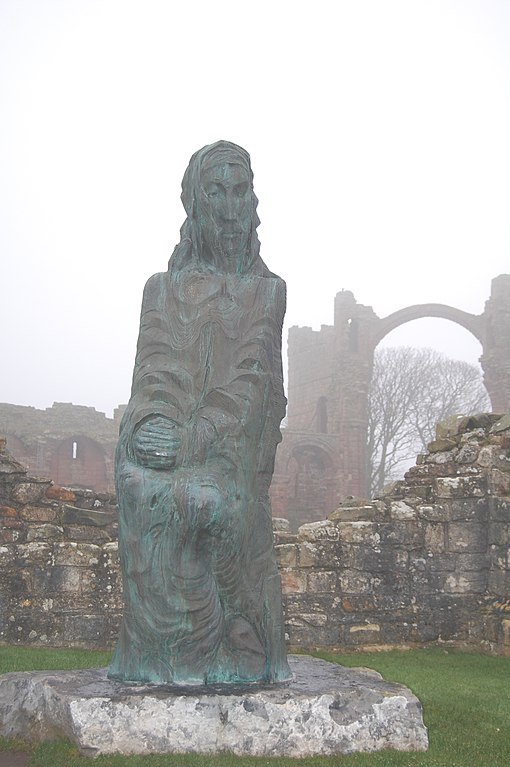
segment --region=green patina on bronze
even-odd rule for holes
[[[285,283],[267,269],[259,254],[257,206],[249,155],[237,145],[222,141],[205,147],[193,155],[183,180],[182,199],[187,215],[167,272],[154,275],[145,286],[131,398],[121,424],[116,460],[116,480],[119,509],[119,536],[124,588],[124,617],[118,644],[109,672],[109,677],[130,682],[165,684],[205,684],[285,681],[290,678],[284,643],[280,582],[273,550],[271,512],[268,493],[285,405],[282,376],[281,335],[285,306]]]

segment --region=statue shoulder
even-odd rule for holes
[[[143,296],[143,304],[146,306],[153,306],[157,305],[162,295],[166,291],[168,280],[168,272],[160,272],[162,273],[157,273],[151,276],[145,284]]]

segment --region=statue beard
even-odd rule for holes
[[[201,235],[200,239],[203,248],[208,255],[207,260],[221,270],[230,273],[242,273],[243,267],[249,259],[247,258],[251,239],[251,227],[246,231],[238,222],[228,223],[219,226],[213,221],[209,219],[201,229]]]

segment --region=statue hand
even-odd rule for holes
[[[136,460],[141,465],[157,469],[169,469],[175,467],[177,455],[181,445],[180,431],[178,426],[171,420],[162,416],[154,416],[141,424],[134,433],[132,443]]]

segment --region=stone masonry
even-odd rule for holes
[[[99,648],[112,646],[117,636],[122,608],[122,593],[118,563],[117,524],[117,511],[114,496],[82,489],[67,489],[54,485],[50,480],[27,476],[26,470],[5,451],[5,440],[0,440],[0,641],[11,643]]]
[[[484,380],[494,412],[508,412],[510,408],[510,275],[500,275],[492,280],[491,294],[481,315],[474,315],[446,305],[431,303],[406,307],[380,319],[371,307],[360,305],[350,291],[344,289],[335,296],[333,326],[323,325],[318,332],[308,327],[291,327],[288,338],[288,414],[282,442],[278,448],[271,492],[273,516],[288,518],[294,531],[303,523],[323,519],[348,495],[363,496],[367,494],[367,401],[372,372],[374,351],[381,340],[398,326],[423,317],[439,317],[461,325],[479,341],[483,352],[480,360],[484,373]],[[57,402],[45,410],[0,403],[0,434],[6,437],[9,451],[36,476],[50,476],[56,484],[95,488],[102,492],[114,492],[113,463],[120,421],[125,405],[119,405],[112,419],[90,407]]]
[[[468,418],[454,418],[438,427],[438,438],[401,481],[393,483],[382,497],[369,502],[348,498],[326,520],[302,525],[296,536],[283,531],[277,533],[287,624],[291,646],[336,646],[340,647],[383,646],[443,641],[477,646],[510,654],[510,532],[510,416],[485,415]]]
[[[70,485],[85,488],[92,487],[101,492],[114,492],[114,457],[121,417],[126,406],[117,407],[112,420],[94,408],[66,403],[54,403],[52,407],[41,410],[31,407],[0,403],[0,433],[6,438],[9,451],[35,476],[50,476],[58,485]]]
[[[289,645],[295,648],[351,648],[399,646],[441,641],[510,655],[510,416],[485,415],[453,419],[439,426],[437,438],[404,479],[393,484],[381,497],[370,502],[349,497],[326,519],[302,525],[297,534],[292,534],[287,520],[275,520],[276,547],[282,580]],[[8,454],[0,440],[0,642],[61,646],[112,647],[116,636],[122,605],[116,538],[116,511],[113,497],[88,490],[56,487],[49,479],[30,478],[24,468]]]
[[[480,361],[484,375],[484,381],[494,412],[510,412],[510,275],[500,275],[492,280],[491,294],[481,315],[474,315],[450,306],[431,303],[405,307],[383,318],[378,317],[372,308],[358,303],[351,291],[341,291],[335,296],[333,326],[323,325],[316,331],[309,327],[291,327],[288,339],[288,414],[282,442],[278,449],[271,493],[274,516],[288,518],[294,531],[302,523],[321,519],[334,510],[340,501],[348,495],[363,496],[367,494],[367,464],[368,396],[376,347],[385,336],[400,325],[424,317],[439,317],[462,326],[480,342],[482,350]]]

